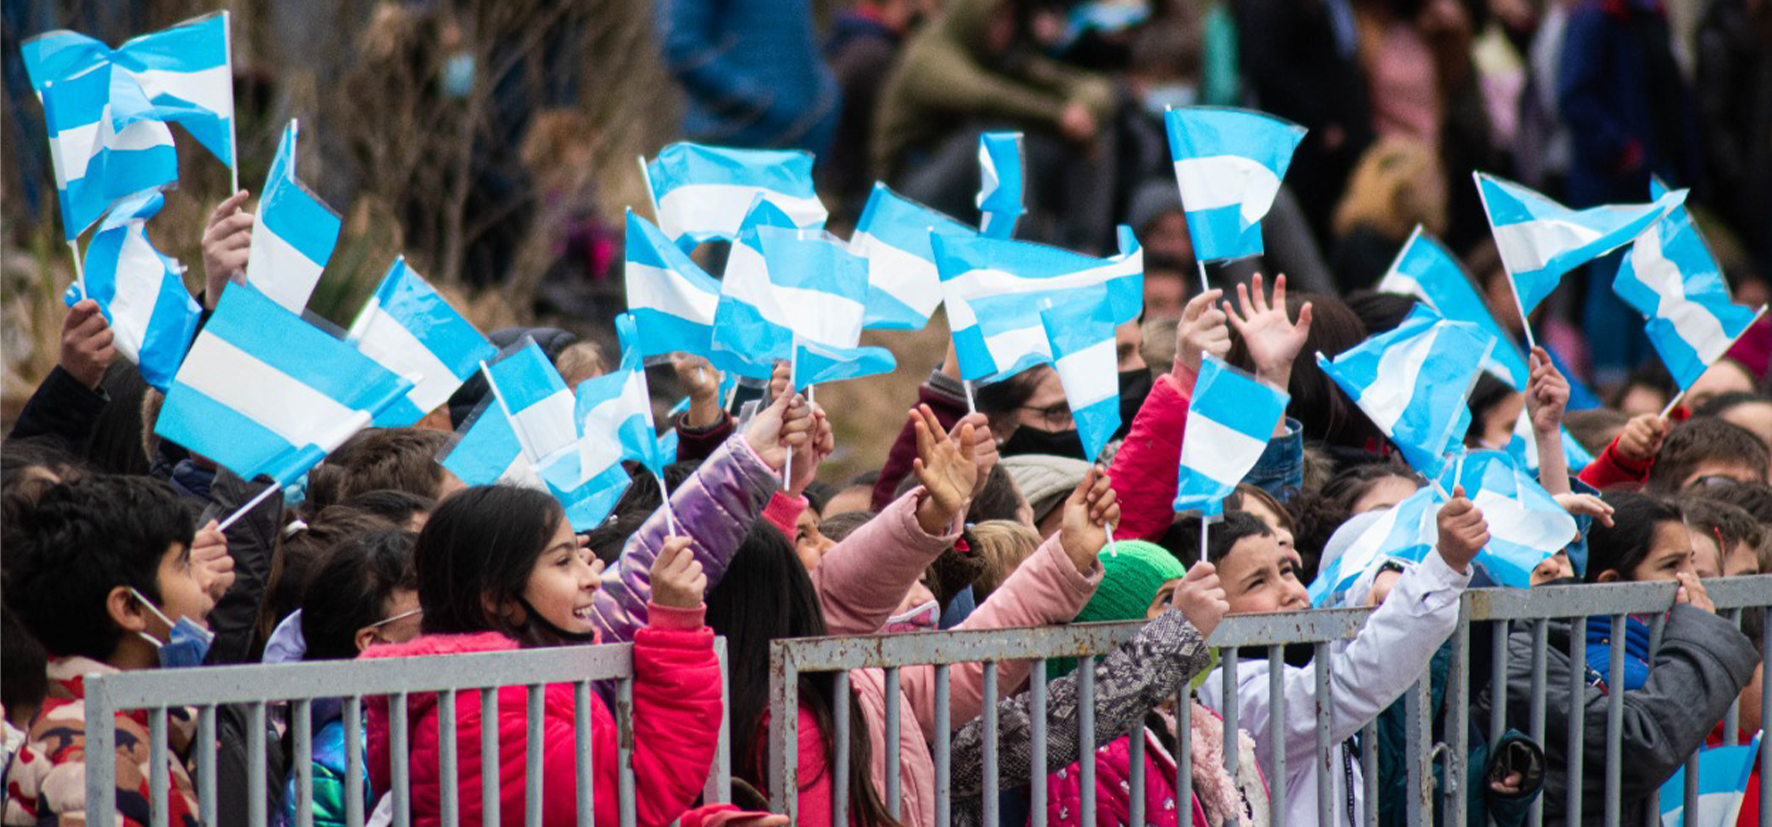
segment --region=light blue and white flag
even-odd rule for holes
[[[868,287],[864,327],[870,329],[921,330],[941,301],[941,284],[929,237],[934,234],[968,237],[977,234],[972,228],[934,210],[898,195],[882,183],[876,183],[849,243],[850,252],[867,259]]]
[[[1529,314],[1556,289],[1563,274],[1629,243],[1672,208],[1685,202],[1685,190],[1668,194],[1649,204],[1605,205],[1576,211],[1524,186],[1480,172],[1472,172],[1502,261],[1512,278],[1522,312]]]
[[[1540,459],[1529,409],[1523,408],[1506,446],[1506,452],[1523,468],[1536,478],[1540,466]],[[1564,425],[1560,430],[1560,440],[1568,474],[1577,474],[1594,461],[1594,457],[1574,438]]]
[[[1256,464],[1285,413],[1290,396],[1234,369],[1216,357],[1207,356],[1202,362],[1187,417],[1180,459],[1177,494],[1172,506],[1177,511],[1196,510],[1209,517],[1222,514],[1224,500]]]
[[[1524,391],[1529,381],[1530,371],[1524,354],[1498,323],[1457,259],[1430,233],[1419,225],[1375,288],[1379,291],[1414,296],[1448,320],[1476,324],[1497,340],[1497,345],[1483,368],[1516,390]]]
[[[517,349],[483,368],[489,385],[489,397],[482,410],[459,428],[460,439],[439,461],[467,485],[514,484],[540,489],[546,488],[535,468],[545,459],[576,444],[577,436],[573,393],[534,341],[526,338]]]
[[[94,38],[65,30],[50,31],[21,43],[21,54],[35,90],[42,95],[46,85],[99,66],[114,67],[110,115],[113,129],[120,133],[141,121],[180,122],[202,146],[225,164],[234,167],[233,128],[234,106],[230,51],[229,12],[221,11],[187,21],[165,30],[135,37],[114,50]]]
[[[1024,214],[1024,187],[1023,134],[1018,132],[986,132],[979,135],[979,153],[981,184],[975,203],[981,212],[980,231],[986,237],[1002,239],[1012,238],[1019,217]]]
[[[250,288],[224,290],[213,315],[196,339],[168,389],[155,430],[158,436],[205,456],[248,480],[267,474],[281,485],[290,484],[412,390],[412,384]]]
[[[45,83],[41,91],[64,238],[72,242],[103,215],[117,199],[177,181],[177,160],[171,132],[163,122],[137,122],[119,130],[114,129],[110,99],[114,68],[107,63]]]
[[[768,379],[775,361],[792,359],[794,338],[836,347],[856,347],[865,315],[867,288],[866,262],[820,231],[804,231],[777,226],[781,213],[762,201],[747,219],[746,229],[732,247],[716,311],[711,360],[719,369],[756,379]]]
[[[656,159],[644,165],[659,227],[671,240],[689,247],[713,239],[735,239],[754,201],[759,197],[783,211],[798,228],[822,228],[829,214],[815,192],[812,176],[813,156],[805,151],[783,150],[733,149],[681,142],[665,147]]]
[[[247,281],[289,311],[301,313],[334,249],[341,226],[340,216],[315,195],[296,177],[298,125],[294,119],[285,128],[260,198],[252,232],[246,273]]]
[[[1044,245],[983,237],[932,236],[932,244],[941,280],[944,300],[964,380],[1002,379],[1053,359],[1040,312],[1044,307],[1069,301],[1074,290],[1105,285],[1114,320],[1119,324],[1137,319],[1143,305],[1143,251],[1129,228],[1120,227],[1121,255],[1100,259]]]
[[[1424,486],[1398,504],[1385,510],[1380,517],[1356,537],[1352,544],[1338,557],[1325,561],[1317,576],[1307,588],[1312,607],[1317,608],[1339,604],[1346,593],[1375,561],[1386,557],[1415,562],[1423,561],[1438,541],[1436,515],[1444,501],[1431,486]]]
[[[1462,445],[1471,415],[1466,403],[1483,364],[1496,342],[1475,324],[1445,320],[1425,306],[1418,306],[1397,329],[1372,337],[1331,360],[1318,352],[1318,364],[1398,448],[1417,471],[1436,479],[1444,468],[1447,453]]]
[[[412,391],[374,423],[379,427],[403,427],[416,423],[433,410],[445,404],[453,393],[478,370],[479,363],[495,358],[498,350],[465,318],[447,303],[428,282],[407,266],[402,257],[396,259],[377,290],[352,323],[345,339],[380,365],[414,383]]]
[[[1746,792],[1753,774],[1763,736],[1763,730],[1747,744],[1704,748],[1697,753],[1698,775],[1698,810],[1688,818],[1684,808],[1685,775],[1688,765],[1681,765],[1659,791],[1661,827],[1734,827],[1737,823]]]
[[[622,460],[637,460],[661,478],[663,466],[643,367],[638,351],[634,349],[635,327],[633,319],[625,313],[614,321],[623,349],[621,364],[610,373],[582,381],[576,390],[575,415],[579,429],[575,448],[560,452],[544,461],[539,471],[551,490],[566,505],[575,530],[587,530],[603,520],[630,483],[630,476],[622,465]]]
[[[1452,492],[1454,485],[1462,485],[1466,496],[1482,511],[1491,539],[1476,558],[1498,584],[1518,588],[1529,588],[1531,571],[1580,536],[1574,518],[1507,453],[1496,451],[1474,451],[1447,470],[1440,480],[1442,488]]]
[[[1054,366],[1066,395],[1078,433],[1084,448],[1084,458],[1093,463],[1121,424],[1116,323],[1105,287],[1099,285],[1074,291],[1064,302],[1052,304],[1041,311],[1041,318],[1054,361]]]
[[[1647,318],[1646,333],[1680,388],[1687,389],[1766,311],[1764,306],[1757,309],[1732,303],[1721,269],[1685,206],[1675,206],[1639,236],[1616,273],[1613,288],[1618,295]],[[1652,197],[1666,198],[1665,189],[1656,181],[1652,186]]]
[[[629,210],[627,214],[625,265],[624,273],[628,307],[638,330],[636,346],[642,356],[656,356],[674,352],[686,352],[706,357],[711,353],[714,321],[721,288],[720,283],[708,274],[649,221]]]
[[[169,387],[196,333],[201,309],[182,283],[183,265],[156,250],[144,233],[145,222],[159,212],[165,199],[159,190],[151,190],[120,200],[106,217],[84,253],[84,297],[78,285],[71,286],[64,298],[69,307],[86,297],[97,301],[113,334],[113,344],[117,352],[136,365],[149,385],[164,392]]]
[[[872,346],[838,347],[796,338],[791,370],[794,390],[803,390],[814,384],[858,378],[892,372],[896,367],[896,360],[891,351],[883,347]]]
[[[1265,113],[1230,108],[1190,107],[1167,110],[1165,120],[1175,173],[1196,257],[1201,262],[1248,257],[1264,252],[1259,222],[1270,211],[1294,152],[1308,130],[1303,127]]]

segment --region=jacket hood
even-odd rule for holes
[[[975,59],[983,61],[991,56],[986,51],[989,22],[993,14],[1006,4],[1006,0],[950,0],[942,16],[934,25],[931,34],[947,40]]]

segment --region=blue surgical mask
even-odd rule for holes
[[[169,639],[165,643],[143,632],[139,633],[142,638],[156,647],[161,668],[182,668],[202,665],[215,635],[187,617],[182,617],[175,623],[151,601],[149,601],[131,586],[130,591],[133,596],[170,627]]]
[[[1167,109],[1193,106],[1198,100],[1198,88],[1196,84],[1188,83],[1173,83],[1153,87],[1144,93],[1142,101],[1146,111],[1157,117],[1161,118]]]
[[[473,54],[467,51],[461,51],[449,57],[442,68],[441,84],[444,94],[450,98],[465,99],[472,90],[476,74],[475,60]]]

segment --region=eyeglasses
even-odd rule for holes
[[[1686,488],[1727,488],[1741,484],[1739,480],[1725,475],[1706,475],[1694,479]]]
[[[392,616],[370,624],[368,628],[377,628],[411,616],[422,615],[422,609],[415,609]]]
[[[1068,401],[1044,407],[1019,406],[1020,410],[1029,411],[1039,416],[1042,423],[1048,431],[1063,431],[1071,429],[1075,423],[1072,414]]]

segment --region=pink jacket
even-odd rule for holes
[[[651,625],[638,631],[634,641],[634,763],[638,824],[661,827],[684,815],[700,793],[714,757],[721,711],[720,678],[712,647],[713,633],[702,625],[703,611],[649,606]],[[439,777],[438,695],[413,695],[409,704],[409,766],[413,824],[425,826],[440,824],[440,783],[457,783],[461,823],[478,824],[481,819],[480,703],[477,691],[459,693],[456,707],[458,781],[444,782]],[[575,825],[577,757],[574,752],[574,693],[571,684],[549,684],[544,689],[543,824]],[[527,692],[523,687],[504,687],[497,692],[501,823],[512,825],[524,822]],[[609,710],[593,692],[591,716],[596,824],[617,824],[617,729]],[[475,634],[423,636],[404,644],[376,647],[364,653],[364,659],[516,650],[518,643],[495,632]],[[370,703],[369,708],[369,767],[374,788],[388,790],[391,772],[389,704]]]
[[[812,573],[830,635],[870,634],[878,631],[931,562],[960,535],[959,518],[939,537],[925,534],[915,519],[915,507],[925,493],[920,486],[896,501],[831,549]],[[1088,576],[1079,574],[1054,537],[1043,544],[958,629],[971,629],[1045,625],[1068,622],[1088,603],[1103,574],[1098,563]],[[901,820],[910,827],[927,827],[935,823],[935,772],[930,743],[935,736],[935,667],[923,666],[900,669],[900,703]],[[851,682],[873,737],[870,776],[884,798],[886,753],[884,672],[877,668],[852,671]],[[956,729],[983,713],[982,666],[967,664],[950,668],[950,724]],[[1011,696],[1028,675],[1029,663],[1005,662],[999,665],[1000,696]],[[801,825],[815,824],[803,816]]]
[[[1122,825],[1131,823],[1129,802],[1131,770],[1130,741],[1123,736],[1096,750],[1096,823],[1102,825]],[[1145,821],[1156,827],[1176,827],[1180,823],[1174,782],[1177,765],[1155,735],[1142,729],[1145,739]],[[1082,823],[1082,790],[1078,764],[1074,763],[1048,777],[1048,823],[1060,827],[1074,827]],[[1198,800],[1190,801],[1191,823],[1195,827],[1209,827],[1206,815]]]
[[[1184,380],[1172,373],[1159,376],[1136,416],[1109,469],[1109,475],[1121,509],[1121,520],[1115,531],[1118,537],[1153,540],[1161,536],[1174,521],[1173,503],[1178,484],[1177,473],[1193,384],[1192,375]]]

